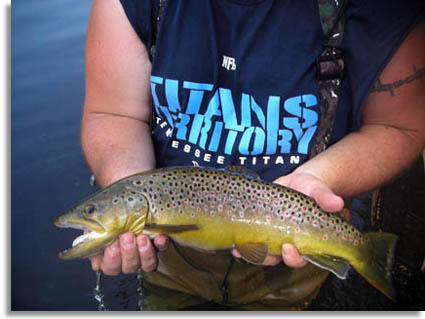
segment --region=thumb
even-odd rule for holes
[[[317,203],[324,211],[329,212],[338,212],[342,210],[344,206],[344,200],[339,196],[333,193],[331,189],[325,185],[318,185],[311,189],[310,195],[315,199]]]

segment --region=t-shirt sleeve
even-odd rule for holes
[[[151,47],[154,35],[155,23],[156,18],[159,8],[159,1],[147,0],[120,0],[121,4],[130,23],[137,34],[141,40],[148,49]]]
[[[352,94],[352,104],[354,108],[353,126],[358,128],[361,124],[361,118],[362,108],[373,85],[377,80],[383,70],[412,29],[424,18],[425,4],[424,0],[376,0],[372,1],[364,0],[351,0],[347,13],[346,28],[343,43],[347,68],[347,74]]]

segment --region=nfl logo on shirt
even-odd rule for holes
[[[222,67],[226,68],[228,70],[235,70],[236,68],[236,62],[234,58],[226,56],[223,55],[223,58]]]

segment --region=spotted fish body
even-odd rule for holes
[[[323,212],[312,199],[296,191],[283,186],[259,180],[255,176],[209,168],[173,168],[154,170],[125,178],[94,195],[57,220],[56,225],[64,227],[75,227],[76,215],[80,214],[85,219],[93,219],[101,225],[108,224],[116,238],[121,233],[132,230],[135,234],[144,233],[151,235],[167,234],[181,244],[204,250],[215,250],[236,248],[247,261],[261,265],[267,255],[280,255],[282,243],[291,243],[295,245],[302,256],[309,261],[332,272],[341,278],[345,278],[349,264],[381,291],[392,299],[394,295],[389,272],[396,236],[389,234],[362,233],[335,214]],[[88,256],[83,248],[75,247],[61,255],[63,259]],[[97,251],[104,247],[107,240],[103,240],[102,247],[97,247]],[[72,251],[79,249],[80,253],[72,255]],[[87,206],[92,216],[87,216]],[[89,253],[94,253],[94,247]]]

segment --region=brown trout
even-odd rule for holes
[[[56,226],[81,229],[88,232],[75,239],[72,248],[59,253],[59,257],[66,260],[91,256],[116,240],[120,234],[130,231],[137,235],[142,233],[152,236],[164,233],[180,244],[207,251],[236,248],[246,261],[256,264],[262,264],[267,255],[280,255],[282,243],[293,243],[304,259],[333,273],[341,279],[345,279],[350,265],[374,286],[391,299],[396,297],[391,281],[390,271],[396,239],[396,235],[383,233],[362,233],[337,215],[323,212],[313,199],[287,187],[259,180],[255,175],[243,173],[237,167],[226,170],[207,168],[191,168],[181,167],[153,170],[124,178],[91,196],[59,217],[55,222]]]

